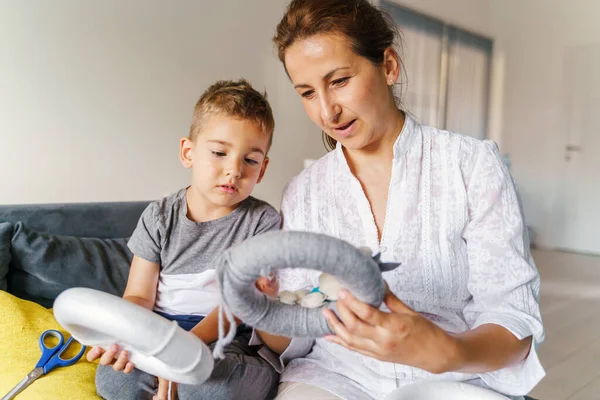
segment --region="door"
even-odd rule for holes
[[[600,254],[600,45],[568,48],[565,57],[565,106],[563,110],[566,114],[566,141],[564,151],[564,174],[559,196],[562,200],[563,212],[563,224],[561,238],[561,247],[568,250],[585,253]]]

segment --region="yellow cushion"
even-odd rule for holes
[[[41,351],[39,347],[39,337],[44,330],[53,329],[61,331],[65,336],[65,340],[70,336],[56,321],[51,310],[45,308],[33,302],[22,300],[6,292],[0,291],[0,397],[4,396],[34,368],[41,355]],[[15,398],[16,400],[63,399],[99,399],[96,393],[94,380],[97,364],[87,362],[84,355],[76,364],[66,367],[58,368],[39,378]],[[73,344],[73,350],[79,350],[78,344]],[[65,357],[76,355],[69,351]]]

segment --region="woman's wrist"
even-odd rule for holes
[[[444,332],[446,337],[444,356],[440,358],[439,373],[452,372],[458,372],[462,370],[467,362],[468,358],[468,349],[464,342],[461,339],[459,335]]]
[[[531,337],[520,340],[504,328],[497,325],[489,324],[457,334],[448,334],[451,340],[448,346],[450,356],[445,370],[449,372],[482,373],[493,371],[503,368],[525,359],[531,346]]]

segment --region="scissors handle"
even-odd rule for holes
[[[36,367],[40,367],[43,368],[43,373],[45,374],[58,367],[63,367],[75,364],[81,357],[86,350],[86,346],[81,345],[81,349],[78,354],[71,358],[65,359],[61,357],[65,351],[66,351],[73,340],[72,336],[64,344],[64,336],[59,331],[53,330],[49,330],[44,332],[40,338],[40,346],[42,349],[42,356]],[[47,347],[44,342],[44,336],[49,335],[57,337],[59,340],[59,344],[51,348]]]
[[[52,330],[47,330],[42,333],[39,340],[39,345],[42,352],[42,356],[41,357],[36,365],[36,368],[44,367],[44,366],[50,359],[53,356],[59,351],[64,342],[64,337],[61,332],[51,329]],[[46,337],[52,336],[58,339],[58,343],[52,347],[48,347],[45,342]]]

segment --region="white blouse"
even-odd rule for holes
[[[380,243],[370,206],[358,180],[351,173],[340,145],[293,179],[286,188],[282,204],[284,229],[324,233],[382,253],[382,261],[400,261],[402,266],[383,275],[391,290],[406,304],[449,332],[461,332],[486,324],[496,324],[504,327],[520,339],[533,335],[533,344],[526,361],[495,372],[478,374],[456,373],[432,374],[418,368],[376,360],[318,338],[307,355],[289,360],[294,356],[308,351],[311,342],[295,339],[277,362],[287,363],[280,380],[302,382],[320,386],[346,399],[381,399],[398,387],[421,380],[444,380],[467,381],[516,398],[528,393],[545,375],[535,350],[545,337],[539,307],[539,275],[529,250],[529,241],[517,192],[495,144],[420,125],[407,116],[403,129],[394,146],[394,156],[385,222]],[[318,286],[318,271],[279,270],[281,290]]]

